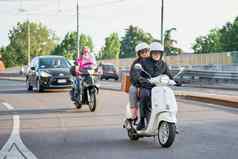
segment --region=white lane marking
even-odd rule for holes
[[[14,110],[14,106],[13,108],[10,104],[6,103],[1,103],[9,110]]]
[[[13,129],[9,138],[5,145],[2,148],[0,152],[0,159],[16,158],[19,159],[37,159],[35,155],[25,146],[20,136],[20,116],[18,115],[14,115],[13,118]],[[9,110],[13,110],[14,109],[11,105],[7,103],[3,103],[3,105],[7,107]]]

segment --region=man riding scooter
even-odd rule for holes
[[[149,122],[151,105],[151,90],[155,85],[151,83],[148,79],[151,78],[156,77],[163,74],[168,75],[169,79],[173,79],[173,78],[170,73],[169,69],[167,65],[162,59],[164,49],[160,43],[158,42],[154,42],[150,44],[150,58],[149,58],[145,60],[141,63],[143,68],[148,74],[146,74],[142,72],[137,73],[135,78],[140,85],[141,86],[140,99],[140,121],[137,127],[137,130],[141,130],[145,128],[146,127],[145,122],[147,123]]]

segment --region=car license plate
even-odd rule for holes
[[[66,79],[58,79],[57,82],[60,83],[66,83],[67,82]]]

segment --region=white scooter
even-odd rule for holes
[[[161,146],[164,147],[170,147],[173,143],[175,139],[176,133],[176,121],[177,105],[174,92],[173,91],[169,86],[172,86],[176,84],[172,79],[171,81],[167,75],[161,75],[154,78],[150,78],[149,80],[150,82],[155,84],[157,86],[153,88],[152,87],[151,98],[151,113],[149,121],[146,125],[146,129],[141,130],[137,130],[135,125],[131,119],[132,115],[131,113],[129,104],[127,104],[126,120],[125,121],[123,127],[127,129],[128,133],[128,136],[130,140],[137,140],[141,137],[153,137],[158,136],[158,140]],[[140,64],[135,64],[135,68],[140,70],[148,74],[142,67]]]

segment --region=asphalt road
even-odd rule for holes
[[[143,138],[136,142],[129,141],[126,132],[122,127],[122,122],[124,117],[125,107],[127,100],[127,94],[118,91],[102,90],[98,96],[99,102],[96,112],[91,113],[86,105],[81,110],[76,110],[69,98],[68,90],[53,90],[42,93],[27,92],[23,82],[17,82],[0,80],[0,159],[20,158],[57,159],[90,159],[94,158],[99,159],[109,158],[118,159],[142,159],[147,158],[152,159],[156,158],[171,159],[209,159],[213,158],[220,159],[233,159],[237,158],[238,144],[238,110],[214,105],[178,99],[178,127],[179,133],[176,137],[175,143],[170,148],[166,149],[160,147],[157,141],[152,138]]]

